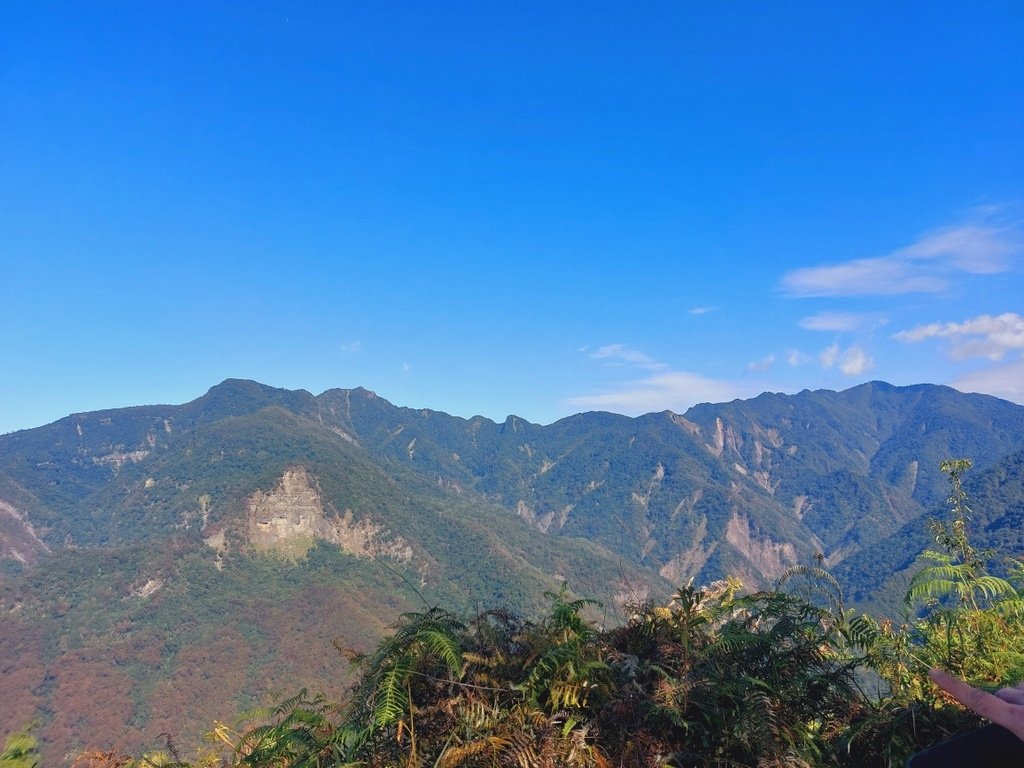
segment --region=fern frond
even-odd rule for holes
[[[882,636],[881,630],[876,620],[867,614],[862,614],[851,619],[847,627],[847,634],[850,641],[853,645],[866,650],[875,648]]]
[[[1004,618],[1019,618],[1024,617],[1024,596],[1013,596],[995,603],[993,607],[997,614]]]
[[[436,762],[437,768],[454,768],[462,764],[470,758],[476,757],[482,753],[489,752],[495,757],[499,755],[510,746],[512,742],[510,738],[502,736],[489,736],[459,746],[446,749]]]
[[[452,674],[459,672],[463,665],[462,655],[459,638],[451,633],[447,628],[437,627],[428,627],[416,635],[416,639],[426,645],[430,652],[443,661]]]
[[[998,597],[1013,599],[1019,598],[1016,590],[1007,580],[991,575],[985,575],[977,578],[972,582],[972,586],[982,593],[985,597],[990,599]]]
[[[957,582],[951,579],[934,577],[926,580],[918,580],[917,583],[912,583],[906,594],[904,601],[908,606],[927,598],[937,599],[950,596],[956,592]]]
[[[406,658],[398,660],[393,667],[384,674],[380,679],[376,693],[376,704],[373,709],[372,722],[380,729],[397,723],[405,714],[409,706],[409,702],[405,684],[412,667],[411,659]]]

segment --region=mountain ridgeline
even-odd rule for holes
[[[938,463],[949,456],[969,456],[982,471],[1024,447],[1024,408],[998,399],[927,385],[899,388],[876,382],[841,392],[806,392],[793,396],[765,394],[751,400],[695,407],[682,415],[666,412],[632,418],[606,413],[584,413],[542,427],[511,415],[500,425],[480,416],[467,420],[435,411],[400,408],[364,389],[328,391],[319,396],[230,379],[188,405],[141,407],[74,415],[48,426],[0,436],[0,500],[3,524],[0,554],[28,563],[67,547],[114,546],[173,535],[214,540],[221,551],[273,548],[273,527],[282,543],[301,534],[282,523],[255,520],[254,493],[281,500],[278,512],[302,503],[287,501],[302,485],[311,490],[310,514],[332,517],[306,532],[307,544],[343,535],[342,548],[388,553],[420,573],[427,584],[441,577],[447,559],[433,543],[440,527],[508,527],[515,516],[544,537],[531,536],[519,525],[510,540],[563,538],[560,548],[590,541],[603,555],[648,573],[647,588],[736,574],[757,585],[819,552],[835,566],[942,504],[947,491]]]
[[[503,422],[397,407],[364,388],[330,390],[318,396],[230,379],[187,405],[137,407],[73,415],[46,426],[0,436],[0,646],[0,683],[9,708],[0,718],[0,736],[42,716],[44,741],[58,762],[98,732],[120,734],[118,746],[133,750],[161,731],[197,738],[213,716],[259,702],[262,692],[308,685],[338,696],[347,679],[329,644],[365,650],[403,610],[441,601],[450,606],[508,605],[529,613],[564,581],[574,593],[599,598],[611,623],[624,603],[665,598],[681,584],[738,576],[750,587],[769,585],[790,567],[823,558],[859,602],[885,605],[929,540],[923,518],[942,513],[949,486],[938,465],[943,458],[970,456],[979,544],[996,543],[1005,552],[1024,553],[1024,406],[939,386],[896,387],[875,381],[842,392],[810,391],[631,417],[585,412],[543,427],[511,415]]]

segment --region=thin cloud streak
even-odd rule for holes
[[[1011,350],[1024,350],[1024,317],[1016,313],[1004,313],[997,316],[983,315],[958,323],[933,323],[922,325],[894,334],[893,339],[908,343],[918,343],[933,338],[947,339],[951,341],[950,355],[955,359],[982,357],[995,361],[1000,360]]]
[[[960,391],[987,394],[1024,405],[1024,359],[1019,359],[1009,363],[964,375],[953,381],[952,386]]]
[[[784,275],[781,281],[783,291],[793,298],[874,295],[895,295],[911,293],[938,293],[947,289],[957,274],[989,275],[1009,270],[1022,247],[1019,226],[989,226],[982,224],[970,224],[926,233],[915,242],[881,257],[855,259],[841,263],[796,269]]]
[[[622,344],[611,344],[600,347],[590,355],[591,359],[617,361],[621,363],[628,363],[635,366],[652,370],[663,370],[669,367],[664,364],[656,361],[644,353]]]
[[[830,297],[860,295],[895,295],[907,293],[934,293],[943,291],[948,285],[946,280],[917,272],[904,262],[890,257],[859,259],[837,265],[797,269],[783,277],[783,284],[787,294],[792,297]]]
[[[973,274],[992,274],[1006,271],[1010,265],[1010,258],[1014,250],[1020,246],[1018,234],[1010,227],[960,226],[941,230],[925,235],[915,243],[894,253],[895,257],[914,260],[940,259],[947,262],[955,269]]]
[[[804,318],[797,325],[807,330],[838,332],[856,331],[868,327],[877,327],[885,324],[887,320],[876,315],[858,313],[823,311],[815,315]]]
[[[572,406],[587,409],[606,410],[632,415],[667,410],[682,412],[693,405],[703,402],[723,402],[739,398],[755,396],[760,390],[754,387],[740,387],[733,383],[709,378],[687,372],[671,371],[624,383],[620,390],[571,398],[567,402]]]
[[[623,382],[608,391],[569,398],[566,403],[571,406],[591,410],[605,410],[632,415],[667,410],[680,412],[700,402],[718,402],[757,395],[760,390],[752,384],[741,386],[734,383],[705,377],[691,372],[669,370],[669,366],[654,359],[641,351],[619,344],[601,346],[588,356],[593,360],[618,360],[652,372],[648,376]]]

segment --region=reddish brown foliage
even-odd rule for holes
[[[251,646],[238,631],[230,627],[223,627],[206,644],[186,647],[177,653],[170,675],[156,684],[150,696],[150,719],[145,729],[154,742],[161,733],[174,734],[175,741],[181,745],[198,746],[203,735],[211,729],[215,718],[228,718],[239,709],[238,696],[246,687],[249,666],[254,656]]]
[[[56,679],[56,687],[52,695],[51,704],[54,714],[43,730],[43,738],[47,744],[48,764],[57,762],[57,755],[64,761],[86,747],[132,751],[144,746],[143,735],[129,724],[133,716],[132,680],[100,651],[70,651],[57,659],[51,670]]]
[[[126,755],[121,754],[114,750],[105,752],[95,751],[91,751],[83,753],[76,758],[72,764],[72,768],[124,768],[132,762],[132,758]]]
[[[7,614],[0,623],[0,703],[0,743],[8,735],[26,726],[36,717],[43,702],[38,690],[45,680],[46,672],[42,651],[44,644],[43,632],[40,626],[27,624]]]
[[[287,605],[267,605],[262,620],[271,645],[270,651],[280,662],[262,668],[257,682],[259,689],[281,692],[303,687],[336,700],[341,697],[351,678],[348,664],[334,649],[334,640],[340,640],[343,645],[370,648],[385,634],[386,626],[371,596],[332,586],[317,585],[302,591]],[[343,629],[349,630],[342,636]]]

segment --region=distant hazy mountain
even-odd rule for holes
[[[882,603],[928,540],[922,516],[941,513],[948,488],[938,464],[945,457],[971,457],[981,537],[1021,552],[1024,406],[932,385],[899,388],[875,381],[843,392],[807,391],[630,418],[606,413],[583,413],[543,427],[512,416],[502,423],[397,407],[364,389],[328,391],[318,396],[229,379],[192,403],[76,414],[46,426],[0,436],[0,685],[9,706],[0,713],[0,735],[42,715],[52,760],[81,745],[138,747],[163,732],[197,735],[217,716],[256,702],[267,688],[321,687],[336,696],[345,682],[345,668],[330,644],[367,647],[399,613],[437,600],[463,607],[502,604],[533,612],[563,580],[576,593],[599,597],[613,621],[624,601],[664,598],[681,583],[738,575],[750,586],[769,584],[789,567],[823,555],[860,601]]]

